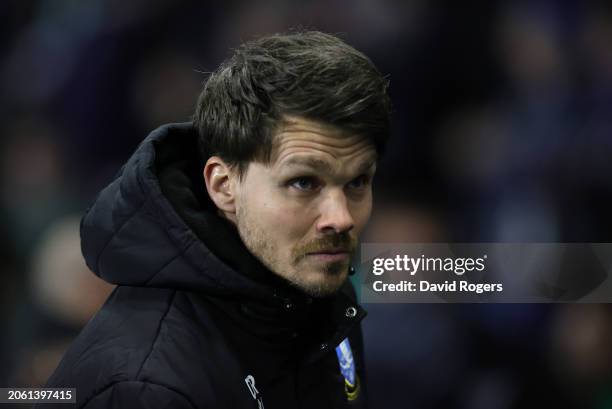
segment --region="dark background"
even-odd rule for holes
[[[392,140],[377,177],[375,213],[363,240],[385,242],[611,242],[612,224],[612,3],[603,1],[486,1],[480,2],[363,0],[269,1],[265,2],[5,0],[0,3],[3,26],[0,32],[0,266],[3,278],[0,290],[0,386],[36,386],[44,382],[68,344],[101,303],[110,289],[88,273],[79,253],[78,218],[149,131],[163,123],[189,120],[203,80],[242,40],[299,26],[335,33],[367,54],[390,80],[394,111]],[[364,323],[372,408],[612,408],[612,311],[608,305],[396,305],[365,305],[371,313]]]

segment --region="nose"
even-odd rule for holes
[[[354,226],[354,221],[348,206],[346,197],[342,189],[338,189],[338,191],[334,190],[329,192],[321,203],[320,216],[316,226],[319,233],[342,233],[350,231]]]

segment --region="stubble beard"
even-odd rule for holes
[[[314,266],[310,264],[308,258],[304,253],[304,249],[320,247],[320,243],[309,243],[292,249],[288,261],[283,260],[281,253],[275,243],[263,228],[250,218],[248,213],[243,211],[237,211],[237,226],[240,237],[249,251],[273,273],[282,278],[290,284],[312,297],[325,297],[335,294],[346,280],[349,268],[348,261],[326,263],[317,271]],[[349,245],[354,248],[354,242]],[[308,279],[315,275],[314,279]],[[334,242],[339,241],[334,238]]]

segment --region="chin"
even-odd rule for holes
[[[331,296],[338,292],[348,277],[348,266],[343,273],[331,275],[328,273],[320,273],[322,272],[310,273],[316,275],[313,280],[309,280],[308,282],[294,282],[295,285],[311,297],[320,298]]]

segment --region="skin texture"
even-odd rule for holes
[[[315,297],[327,296],[336,292],[347,278],[351,253],[356,249],[358,236],[370,217],[372,205],[371,183],[376,167],[376,152],[374,146],[365,137],[344,132],[336,127],[298,117],[286,117],[275,135],[270,163],[250,162],[245,174],[239,177],[238,172],[218,157],[209,157],[204,170],[204,176],[209,194],[219,209],[220,214],[235,224],[246,247],[271,270],[308,294]]]

